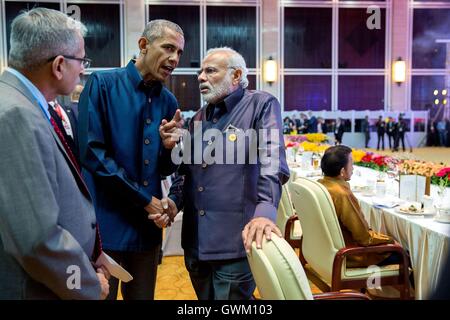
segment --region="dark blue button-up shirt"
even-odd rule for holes
[[[176,168],[170,157],[170,151],[163,148],[158,129],[162,119],[171,120],[177,108],[177,100],[162,84],[157,82],[150,86],[144,85],[143,79],[131,60],[125,68],[96,72],[90,76],[80,97],[78,132],[81,161],[86,182],[93,197],[104,249],[123,251],[139,251],[146,250],[161,242],[161,230],[150,220],[144,208],[150,201],[152,196],[161,198],[161,175],[170,175]]]
[[[241,234],[244,227],[253,217],[263,216],[275,222],[277,209],[281,194],[281,185],[288,180],[289,170],[286,162],[282,130],[280,105],[274,96],[264,92],[244,90],[240,87],[218,104],[205,107],[195,114],[189,125],[190,141],[185,140],[183,154],[185,158],[178,170],[179,175],[174,181],[169,195],[183,212],[182,245],[186,252],[203,260],[220,260],[246,257]],[[257,132],[261,129],[274,129],[276,135],[268,138],[268,143],[264,144],[257,138],[257,150],[269,149],[275,146],[278,154],[275,160],[276,166],[272,171],[264,172],[260,157],[255,161],[250,161],[252,158],[248,143],[244,144],[245,163],[238,161],[237,148],[231,147],[234,164],[226,164],[226,150],[223,158],[224,164],[207,162],[204,157],[202,164],[195,160],[198,151],[192,150],[199,146],[196,140],[196,132],[202,132],[200,152],[204,154],[213,144],[206,133],[208,129],[215,129],[216,135],[214,140],[219,139],[224,146],[228,143],[237,145],[240,138],[233,134],[253,129]],[[201,130],[194,129],[200,124]],[[185,156],[191,148],[190,156]]]

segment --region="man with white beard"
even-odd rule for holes
[[[189,160],[182,163],[177,171],[179,175],[172,185],[169,196],[169,207],[166,211],[172,219],[179,210],[183,210],[182,244],[185,255],[185,263],[198,299],[251,299],[255,286],[254,281],[246,257],[253,241],[260,247],[264,236],[269,240],[272,231],[281,237],[281,233],[274,223],[281,192],[281,186],[289,179],[289,172],[285,157],[280,107],[276,98],[265,92],[248,90],[247,70],[245,61],[241,55],[232,49],[224,47],[208,50],[198,77],[200,91],[207,105],[199,110],[192,118],[188,128],[192,141],[184,141],[185,149],[194,146],[195,135],[193,130],[201,125],[203,155],[212,146],[231,144],[232,161],[210,163],[205,157],[200,161],[195,161],[194,152]],[[240,138],[248,142],[249,137],[240,133],[254,131],[258,154],[255,162],[251,153],[252,143],[238,143]],[[239,147],[246,148],[238,152],[245,154],[245,162],[235,161]],[[230,152],[230,149],[214,148],[215,156]],[[221,134],[214,136],[214,140],[205,138],[213,131]]]

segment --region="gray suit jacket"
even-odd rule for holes
[[[94,247],[96,232],[95,228],[96,222],[94,209],[89,194],[83,195],[79,187],[80,182],[66,153],[54,130],[30,92],[12,73],[4,72],[0,77],[0,299],[99,299],[101,290],[99,282],[90,260]]]

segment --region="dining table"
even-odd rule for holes
[[[444,219],[438,214],[438,210],[420,214],[420,212],[411,213],[398,210],[409,203],[399,198],[399,186],[398,177],[389,177],[384,174],[385,184],[384,194],[376,194],[373,184],[380,176],[380,172],[369,168],[355,166],[352,177],[349,182],[354,194],[358,200],[363,214],[371,229],[391,236],[409,252],[414,279],[414,291],[416,300],[424,300],[429,298],[438,285],[449,254],[450,246],[450,219]],[[294,177],[305,177],[310,179],[317,180],[323,176],[318,168],[306,167],[295,162],[289,162],[291,173]],[[438,203],[438,188],[431,185],[430,194],[431,198]],[[368,186],[372,184],[372,188],[360,188]]]

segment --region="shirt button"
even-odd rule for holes
[[[211,145],[213,143],[210,139],[207,143],[209,145]]]
[[[143,184],[145,187],[149,185],[147,184],[149,184],[147,180],[145,180],[144,179]]]
[[[144,162],[145,165],[149,165],[150,161],[147,159],[145,159]]]
[[[202,163],[202,168],[206,168],[207,166],[207,164],[206,163]]]
[[[213,123],[217,123],[218,121],[217,117],[216,119],[215,117],[213,120]]]
[[[151,119],[149,118],[146,119],[146,123],[147,125],[151,124]]]
[[[148,103],[151,103],[152,101],[152,99],[150,98],[148,98]]]
[[[199,212],[200,216],[204,216],[205,215],[205,211],[204,210],[200,210]]]
[[[144,142],[147,146],[150,142],[150,140],[149,139],[145,139]]]
[[[198,186],[198,191],[200,192],[204,191],[204,188],[200,186],[199,188]]]

